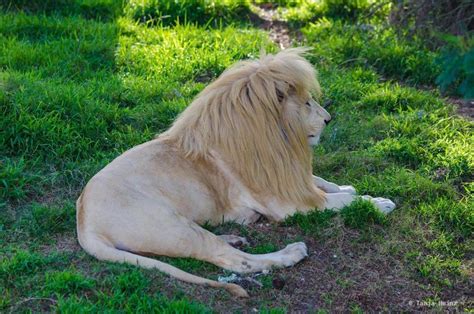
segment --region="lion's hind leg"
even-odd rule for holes
[[[217,288],[223,288],[227,290],[232,294],[238,297],[248,297],[248,293],[243,288],[238,285],[230,283],[224,283],[211,280],[188,273],[166,263],[150,258],[135,254],[134,253],[118,249],[99,238],[92,235],[83,238],[81,244],[87,251],[98,259],[131,264],[150,269],[156,269],[180,280],[191,283],[205,285]]]
[[[231,246],[227,242],[190,220],[172,211],[165,210],[145,211],[156,215],[148,215],[146,219],[142,219],[143,215],[139,208],[132,210],[123,210],[118,207],[113,210],[113,215],[89,208],[90,214],[84,216],[89,220],[78,226],[78,236],[81,246],[89,253],[99,259],[117,262],[123,262],[147,268],[153,268],[163,272],[183,281],[225,289],[237,296],[243,297],[247,296],[247,292],[240,286],[233,284],[214,281],[190,274],[163,262],[141,255],[158,255],[174,257],[189,257],[209,262],[226,269],[240,273],[258,272],[275,267],[283,267],[292,266],[307,256],[306,246],[302,243],[296,243],[289,245],[284,249],[274,253],[255,255],[243,252]],[[114,229],[104,222],[110,222],[114,219]],[[83,210],[81,205],[77,210]]]
[[[242,237],[234,235],[218,235],[219,238],[223,240],[230,245],[234,247],[240,247],[248,245],[248,240],[244,237]]]

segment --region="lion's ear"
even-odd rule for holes
[[[275,87],[276,91],[277,98],[279,103],[282,103],[287,98],[291,91],[289,90],[291,89],[290,85],[286,82],[278,82]]]
[[[285,98],[285,94],[277,88],[276,91],[277,98],[279,103],[282,103],[283,102]]]

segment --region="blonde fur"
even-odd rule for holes
[[[178,118],[170,129],[159,137],[165,141],[176,145],[185,152],[186,156],[193,159],[207,158],[211,150],[217,151],[226,163],[236,172],[243,182],[255,195],[274,196],[283,202],[287,202],[299,206],[322,207],[325,197],[314,187],[312,176],[312,155],[301,110],[293,110],[288,104],[290,97],[295,97],[303,105],[311,94],[319,96],[320,90],[315,71],[309,62],[301,56],[308,50],[303,48],[284,50],[276,55],[263,55],[259,60],[239,62],[225,72],[214,82],[208,86]]]

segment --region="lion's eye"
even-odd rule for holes
[[[306,106],[311,107],[311,105],[309,101],[307,101],[306,104]]]

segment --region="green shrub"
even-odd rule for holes
[[[472,17],[474,14],[474,7],[471,0],[460,0],[456,1],[448,0],[439,0],[435,1],[429,0],[392,0],[390,16],[390,23],[402,34],[411,36],[416,35],[422,36],[427,44],[435,48],[440,43],[436,35],[440,32],[451,34],[464,35],[469,34],[472,30]]]
[[[441,74],[435,79],[442,92],[446,92],[450,87],[465,98],[468,99],[474,99],[474,36],[469,37],[453,36],[445,35],[442,37],[449,40],[448,46],[442,50],[443,52],[440,58],[442,70]]]

